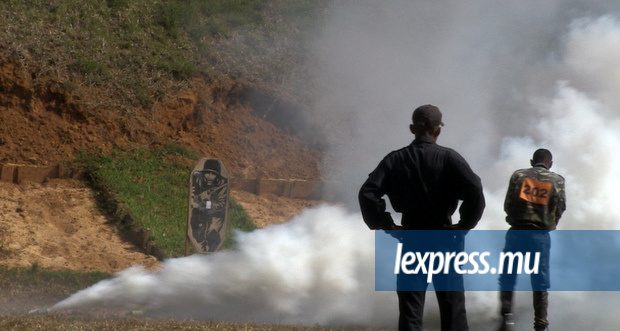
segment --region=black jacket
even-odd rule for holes
[[[391,217],[386,211],[386,204],[382,196],[387,195],[394,210],[402,214],[401,225],[406,229],[433,230],[442,229],[452,224],[451,217],[457,207],[459,200],[463,201],[459,210],[460,217],[457,228],[468,230],[475,227],[482,215],[485,205],[480,178],[472,170],[466,161],[455,150],[437,145],[434,140],[426,136],[417,137],[409,146],[390,153],[383,159],[361,187],[359,194],[359,202],[364,220],[371,229],[391,229],[393,224]]]

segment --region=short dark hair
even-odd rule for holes
[[[536,150],[533,155],[532,161],[536,164],[543,163],[548,163],[552,161],[552,155],[550,151],[546,149],[541,148],[541,149]]]

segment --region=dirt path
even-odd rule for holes
[[[250,217],[258,227],[263,227],[270,224],[277,224],[286,222],[293,216],[298,214],[305,209],[319,204],[321,202],[286,198],[273,195],[260,196],[241,191],[233,191],[232,196],[246,211]]]

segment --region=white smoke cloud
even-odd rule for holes
[[[390,326],[397,316],[392,308],[392,293],[374,293],[374,234],[365,227],[358,215],[348,213],[341,207],[325,205],[318,208],[308,209],[285,224],[269,226],[249,233],[237,233],[238,247],[233,251],[224,251],[209,255],[196,255],[164,261],[161,271],[151,273],[139,266],[126,269],[111,279],[103,281],[79,292],[53,306],[50,310],[94,308],[111,306],[148,310],[150,314],[162,316],[185,316],[193,318],[299,324]]]
[[[80,292],[57,305],[53,309],[89,306],[122,305],[171,314],[187,310],[184,301],[199,308],[187,314],[204,318],[251,320],[300,324],[395,326],[397,313],[396,294],[374,292],[373,237],[357,213],[356,196],[361,183],[384,155],[411,142],[407,127],[413,108],[429,102],[443,109],[445,126],[438,143],[458,150],[484,181],[487,206],[479,229],[505,229],[503,201],[510,173],[519,168],[527,168],[533,151],[541,146],[552,150],[555,170],[566,178],[568,207],[559,229],[620,229],[620,211],[615,200],[620,194],[620,63],[620,3],[608,1],[574,1],[544,0],[533,3],[473,1],[335,1],[328,10],[329,19],[316,49],[322,65],[317,74],[325,88],[315,107],[315,114],[328,130],[329,146],[337,158],[328,165],[333,178],[341,184],[341,192],[349,208],[327,206],[307,211],[289,223],[239,235],[239,248],[235,251],[167,260],[160,272],[152,274],[136,267]],[[613,292],[599,293],[551,292],[549,318],[555,330],[614,330],[620,321],[616,312],[620,296]],[[467,292],[467,306],[471,330],[488,330],[496,325],[499,304],[496,292]],[[519,327],[530,329],[533,316],[530,292],[518,292],[516,313]],[[437,326],[437,309],[433,298],[428,297],[426,324]]]
[[[568,209],[561,222],[560,229],[620,229],[620,213],[614,200],[620,195],[620,159],[615,151],[620,151],[620,97],[617,92],[620,84],[620,41],[619,4],[578,1],[540,1],[535,4],[470,1],[448,2],[393,1],[380,5],[357,1],[335,7],[344,13],[328,27],[328,44],[336,47],[324,46],[326,58],[339,58],[340,62],[332,61],[324,77],[348,77],[355,72],[354,80],[338,81],[325,94],[318,107],[326,116],[348,106],[356,108],[347,112],[347,121],[357,124],[356,131],[348,130],[340,137],[334,133],[333,149],[342,156],[337,175],[349,183],[350,206],[355,206],[355,190],[383,156],[389,151],[407,145],[412,138],[407,131],[409,116],[414,108],[425,103],[432,103],[443,109],[445,126],[438,143],[454,148],[464,156],[484,181],[487,207],[478,229],[505,229],[503,200],[510,175],[516,169],[528,167],[533,150],[542,147],[550,149],[554,155],[554,170],[566,177]],[[617,319],[606,312],[610,309],[608,303],[619,301],[612,293],[553,293],[551,297],[550,318],[553,326],[564,330],[613,329]],[[468,292],[468,312],[477,330],[487,330],[494,322],[500,305],[496,293]],[[518,324],[530,327],[533,316],[530,293],[518,293]],[[582,305],[571,304],[583,300],[593,309],[584,314]],[[382,55],[380,61],[372,62],[367,58],[377,52]],[[359,51],[340,52],[348,47]]]

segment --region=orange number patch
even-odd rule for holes
[[[547,182],[543,182],[528,178],[525,178],[523,181],[519,197],[522,199],[532,203],[538,204],[547,205],[549,201],[549,197],[552,187],[552,183]]]

